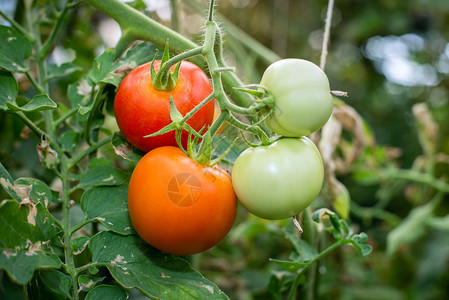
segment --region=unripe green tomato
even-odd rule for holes
[[[259,217],[272,220],[287,218],[296,215],[310,205],[320,192],[323,183],[324,173],[322,159],[318,149],[312,141],[305,137],[299,138],[283,138],[267,146],[261,146],[247,149],[236,159],[232,171],[232,181],[234,190],[240,203],[250,212]]]
[[[328,79],[325,73],[316,65],[308,61],[300,59],[284,59],[271,64],[265,71],[262,77],[260,84],[268,88],[271,92],[275,101],[274,113],[267,119],[266,124],[276,133],[288,137],[294,137],[305,136],[321,128],[328,120],[332,112],[333,106],[332,98]]]

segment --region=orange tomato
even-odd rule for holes
[[[230,230],[235,220],[237,211],[237,201],[232,185],[230,175],[218,165],[211,167],[200,164],[185,155],[183,151],[176,147],[170,146],[164,146],[150,151],[139,161],[132,174],[129,185],[128,194],[128,204],[131,220],[137,232],[146,242],[163,251],[178,255],[188,255],[202,252],[212,247],[222,240]]]

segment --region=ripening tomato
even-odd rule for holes
[[[154,137],[144,138],[144,136],[154,133],[171,123],[170,114],[170,94],[177,108],[183,116],[212,93],[212,87],[206,74],[198,67],[192,63],[183,60],[180,67],[179,76],[176,86],[173,90],[167,91],[158,90],[153,87],[151,75],[151,62],[141,65],[129,73],[122,81],[116,93],[114,104],[114,111],[117,123],[123,135],[132,145],[145,152],[161,146],[176,146],[175,131],[170,132]],[[190,118],[187,123],[198,131],[205,126],[209,126],[212,122],[214,114],[214,101],[210,101]],[[184,132],[182,136],[183,147],[187,144],[188,133]],[[155,61],[154,66],[157,72],[160,66],[161,61]]]
[[[128,190],[128,204],[131,220],[138,234],[149,244],[165,252],[180,255],[188,255],[198,253],[206,250],[217,244],[230,230],[235,220],[238,206],[232,186],[230,175],[218,165],[211,167],[200,164],[185,155],[183,151],[176,147],[166,146],[151,150],[139,161],[132,174]]]
[[[232,171],[232,181],[235,192],[240,203],[250,212],[259,217],[267,219],[282,219],[296,215],[310,205],[320,192],[323,183],[324,173],[322,160],[318,149],[307,137],[300,138],[283,138],[267,146],[261,146],[247,149],[239,155],[234,164]]]
[[[271,92],[275,101],[274,113],[266,120],[267,125],[276,133],[286,137],[296,137],[305,136],[321,128],[329,120],[333,107],[333,102],[328,79],[325,73],[317,66],[311,62],[300,59],[284,59],[271,64],[265,71],[262,77],[260,84],[267,87]]]

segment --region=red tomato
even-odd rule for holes
[[[163,251],[178,255],[189,255],[204,251],[212,247],[225,237],[231,228],[235,220],[237,211],[237,202],[232,185],[230,176],[224,169],[219,166],[210,167],[199,164],[187,156],[177,147],[166,146],[155,149],[149,152],[139,161],[132,174],[129,185],[128,194],[128,204],[131,220],[137,232],[146,242]]]
[[[153,87],[151,77],[151,62],[137,67],[124,78],[117,91],[114,103],[114,111],[117,123],[123,135],[132,145],[145,152],[161,146],[177,146],[174,131],[158,136],[146,138],[144,136],[154,133],[171,123],[170,114],[170,94],[173,98],[175,105],[183,116],[213,92],[207,75],[198,67],[192,63],[183,60],[180,67],[178,80],[175,88],[170,91],[163,91],[157,90]],[[214,112],[214,101],[210,101],[190,118],[187,123],[198,131],[204,126],[208,126],[212,123]],[[184,148],[187,143],[187,131],[182,134],[182,141]],[[154,66],[157,71],[160,66],[160,61],[155,61]]]

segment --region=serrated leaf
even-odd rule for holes
[[[115,50],[111,48],[104,52],[98,57],[94,61],[94,65],[90,74],[90,78],[95,84],[99,84],[102,80],[108,76],[110,72],[111,72],[118,68],[121,65],[113,60],[115,60]]]
[[[32,100],[24,105],[20,107],[14,103],[10,102],[6,103],[8,108],[12,111],[34,112],[39,111],[55,109],[57,108],[57,104],[50,98],[45,94],[40,94],[35,96],[34,96]]]
[[[129,161],[137,163],[143,156],[137,149],[128,142],[126,140],[121,133],[117,132],[115,132],[112,141],[112,145],[116,154]]]
[[[289,261],[273,259],[268,259],[272,262],[282,267],[282,269],[283,269],[290,272],[295,273],[302,268],[308,264],[306,263],[294,261]]]
[[[51,290],[56,293],[64,296],[71,299],[71,280],[70,276],[57,270],[49,269],[51,270],[43,270],[39,272],[39,276],[46,286]]]
[[[228,297],[213,283],[204,278],[200,273],[192,269],[189,263],[177,256],[164,253],[157,250],[144,242],[141,238],[136,235],[123,236],[109,232],[103,231],[92,237],[89,247],[93,256],[93,261],[105,264],[112,275],[117,281],[127,289],[134,288],[138,288],[146,295],[153,298],[174,299],[184,299],[187,297],[193,299],[228,299]]]
[[[25,61],[31,54],[31,44],[29,40],[18,32],[13,28],[5,26],[0,25],[0,68],[3,68],[11,72],[24,72],[29,69]]]
[[[116,286],[108,285],[101,285],[96,287],[87,294],[85,300],[97,300],[101,299],[116,300],[124,300],[128,299],[128,297],[127,293],[123,290]]]
[[[15,100],[18,94],[18,84],[14,76],[9,72],[7,72],[0,70],[0,110],[7,111],[9,111],[8,105],[6,104],[11,103],[15,103]]]
[[[51,80],[52,79],[59,78],[73,74],[75,72],[82,70],[79,66],[74,65],[73,63],[68,62],[60,65],[52,64],[48,66],[48,74],[47,81]]]
[[[81,177],[80,183],[79,183],[78,187],[86,190],[87,189],[96,186],[104,186],[119,185],[124,183],[128,177],[128,175],[120,170],[109,165],[101,165],[103,166],[98,166],[87,170]]]
[[[36,225],[29,224],[27,217],[29,208],[23,206],[19,209],[19,204],[13,200],[4,200],[0,205],[0,243],[0,268],[4,269],[10,276],[15,281],[21,284],[28,282],[33,276],[34,271],[37,269],[60,268],[62,264],[59,258],[55,254],[47,252],[49,240],[57,238],[49,228],[55,225],[51,220],[47,220],[42,212],[42,208],[41,203],[37,205],[37,212]]]
[[[33,178],[18,178],[14,183],[14,187],[15,189],[21,197],[22,201],[25,197],[29,197],[35,203],[41,203],[44,207],[48,207],[48,206],[51,201],[53,196],[51,191],[47,184],[46,184],[40,180]]]
[[[128,187],[126,184],[121,186],[113,187],[97,187],[87,190],[83,195],[81,201],[81,206],[86,215],[86,219],[96,219],[102,223],[106,227],[110,230],[125,235],[135,233],[135,231],[133,227],[129,216],[127,199]]]
[[[81,290],[85,292],[92,290],[96,285],[99,282],[103,281],[105,277],[100,277],[88,275],[80,275],[78,278],[78,284]]]

